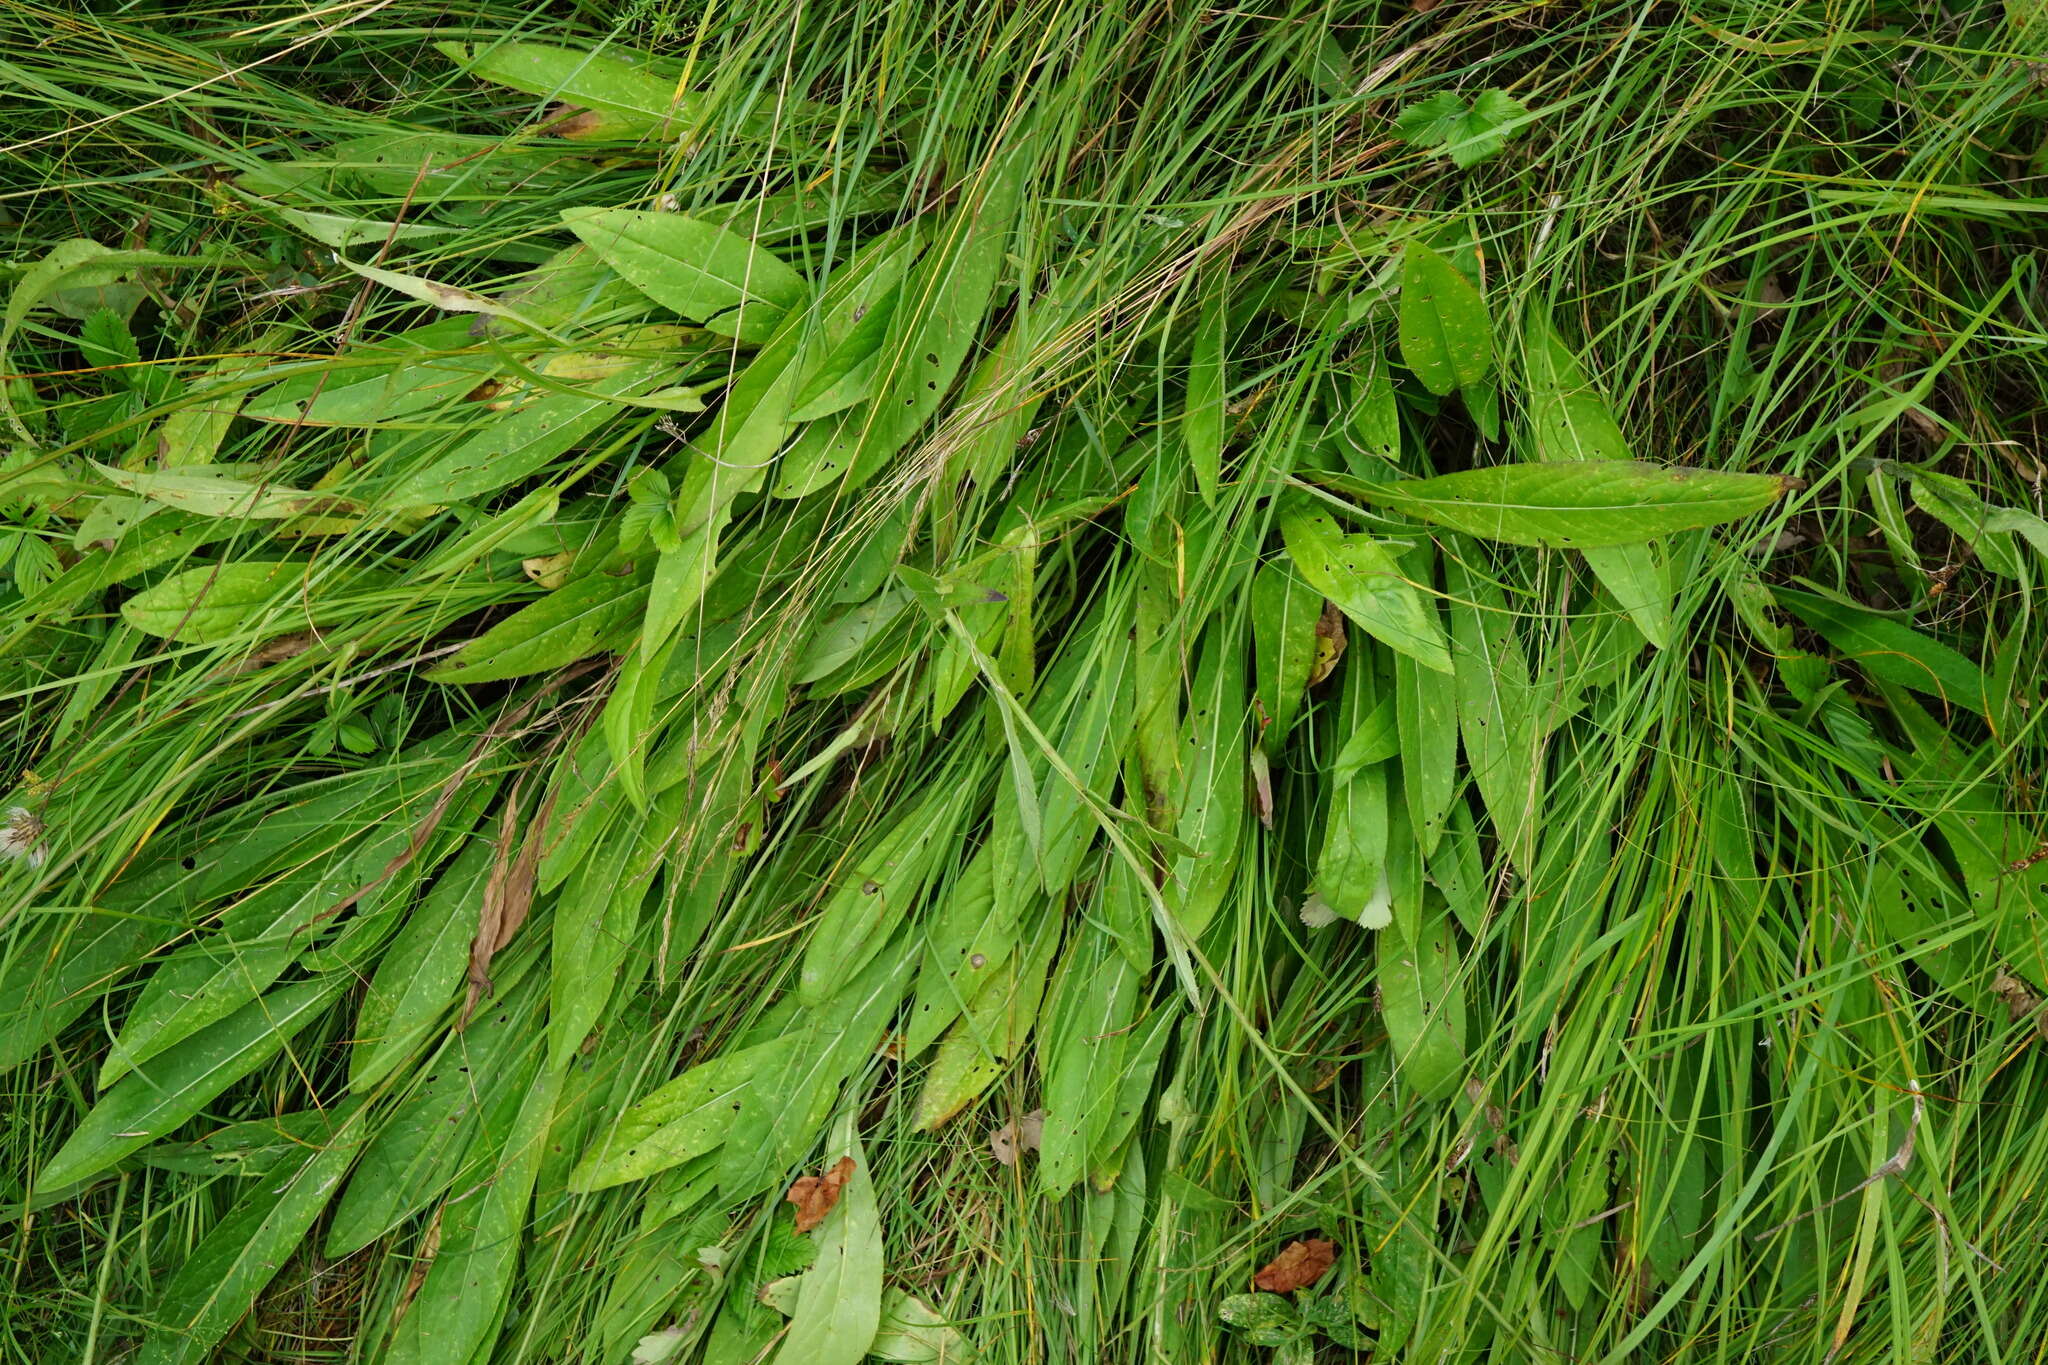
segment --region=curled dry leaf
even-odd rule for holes
[[[792,1184],[785,1199],[796,1208],[795,1231],[800,1234],[808,1232],[819,1225],[836,1205],[846,1184],[857,1169],[854,1157],[845,1156],[821,1176],[802,1176]]]
[[[465,1025],[478,1002],[492,991],[489,969],[495,954],[508,944],[530,913],[537,870],[543,842],[539,837],[520,838],[526,826],[521,817],[520,784],[516,783],[501,816],[494,863],[485,885],[477,932],[473,941],[467,973],[468,988],[461,1018]],[[546,828],[549,802],[545,802],[535,828]]]
[[[1007,1167],[1015,1166],[1021,1154],[1037,1151],[1041,1146],[1043,1130],[1048,1111],[1042,1108],[1029,1112],[1013,1122],[1002,1125],[991,1132],[989,1141],[992,1154],[999,1163]]]
[[[2006,1004],[2010,1020],[2016,1023],[2031,1018],[2042,1038],[2048,1038],[2048,1008],[2044,1008],[2043,999],[2024,980],[2011,974],[2002,967],[1996,973],[1991,988]]]
[[[394,1323],[404,1317],[425,1280],[438,1254],[442,1237],[441,1210],[437,1209],[415,1256],[414,1263],[393,1313]]]
[[[1331,1241],[1319,1238],[1298,1240],[1288,1245],[1269,1263],[1254,1275],[1254,1285],[1256,1289],[1274,1293],[1289,1293],[1313,1284],[1333,1266],[1335,1257],[1335,1246]]]

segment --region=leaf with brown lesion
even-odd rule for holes
[[[1288,1245],[1270,1262],[1255,1274],[1253,1282],[1256,1289],[1274,1293],[1289,1293],[1313,1284],[1333,1266],[1335,1258],[1335,1244],[1324,1238],[1298,1240]]]
[[[799,1177],[791,1186],[784,1198],[796,1208],[795,1231],[800,1234],[807,1233],[819,1225],[837,1204],[846,1185],[857,1169],[854,1157],[844,1156],[822,1175]]]

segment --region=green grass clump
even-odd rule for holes
[[[2048,839],[2039,726],[2048,421],[2048,13],[2038,5],[1504,4],[616,6],[172,5],[5,9],[0,220],[8,239],[0,349],[0,1345],[18,1362],[1309,1361],[2021,1361],[2048,1339],[2039,1189],[2048,1172]]]

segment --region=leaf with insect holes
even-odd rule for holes
[[[1519,134],[1529,111],[1518,101],[1499,89],[1486,89],[1470,103],[1455,93],[1445,91],[1408,106],[1395,119],[1395,133],[1405,141],[1422,148],[1440,148],[1462,169],[1499,154],[1508,139]]]
[[[1478,390],[1493,369],[1494,357],[1491,320],[1485,299],[1477,287],[1444,256],[1415,240],[1404,247],[1399,308],[1399,343],[1402,360],[1432,394],[1447,395],[1458,389]]]
[[[1219,1318],[1255,1345],[1272,1348],[1283,1347],[1305,1335],[1308,1330],[1291,1301],[1271,1293],[1252,1293],[1227,1296],[1218,1307]]]
[[[1412,942],[1396,927],[1378,938],[1379,968],[1377,982],[1389,1044],[1404,1079],[1421,1098],[1444,1102],[1456,1093],[1465,1069],[1465,1000],[1459,980],[1457,956],[1448,919],[1440,906],[1429,914],[1418,937]]]
[[[1366,535],[1342,535],[1332,517],[1323,512],[1297,511],[1282,517],[1282,534],[1295,567],[1313,588],[1335,603],[1352,622],[1396,650],[1440,674],[1452,669],[1447,644],[1433,607],[1406,577],[1390,551]]]

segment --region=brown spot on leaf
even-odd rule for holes
[[[800,1177],[791,1185],[785,1199],[796,1208],[795,1231],[800,1234],[808,1232],[819,1225],[836,1205],[846,1184],[857,1169],[854,1159],[846,1155],[822,1175]]]
[[[597,111],[563,104],[550,106],[539,132],[571,139],[602,137],[607,131],[606,117]]]
[[[1289,1293],[1313,1284],[1333,1266],[1335,1257],[1335,1245],[1326,1239],[1302,1239],[1289,1244],[1269,1263],[1254,1275],[1255,1289],[1276,1293]]]

